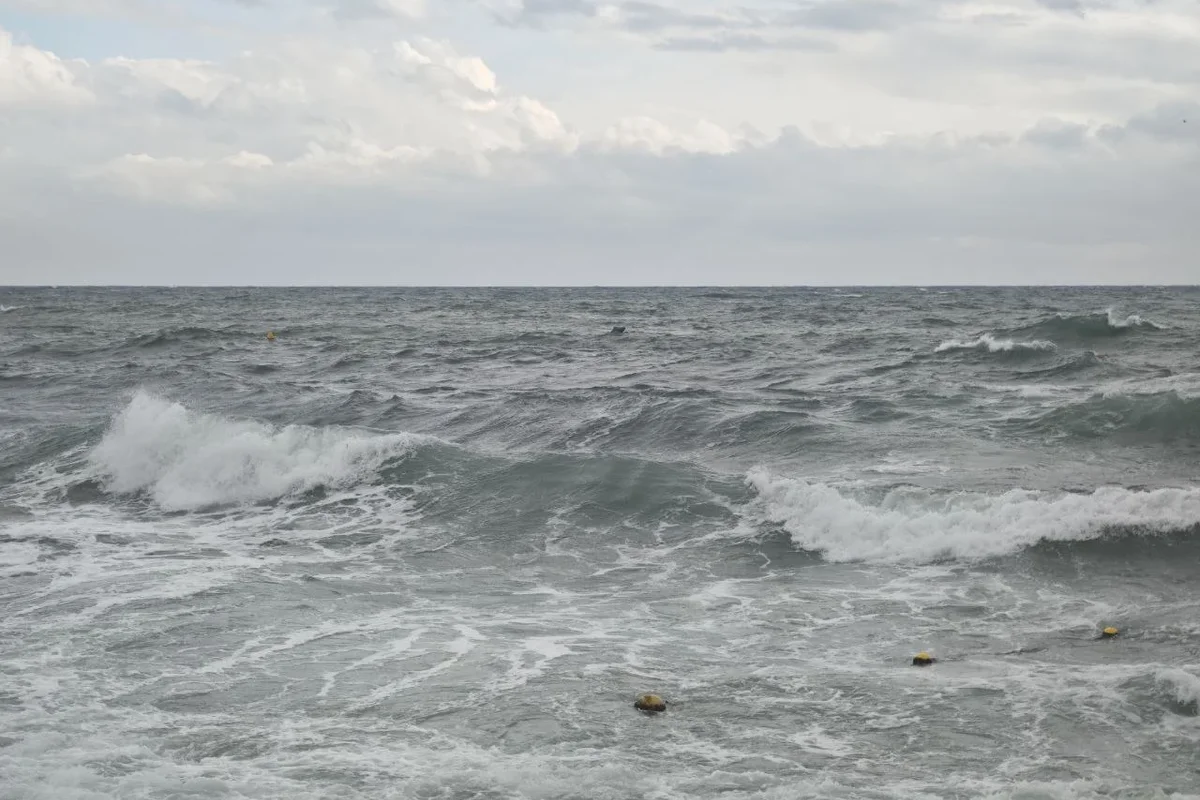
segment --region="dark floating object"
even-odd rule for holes
[[[922,651],[914,656],[912,662],[913,666],[928,666],[936,663],[936,659],[926,652]]]
[[[634,706],[638,710],[650,713],[660,713],[666,710],[666,703],[661,697],[651,694],[647,694],[640,697],[635,701]]]
[[[626,326],[614,326],[611,330],[611,334],[624,334],[626,330]]]

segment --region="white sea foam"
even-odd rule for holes
[[[1054,493],[1015,489],[1002,494],[936,493],[914,488],[894,489],[875,503],[825,484],[776,477],[761,469],[748,474],[748,483],[759,494],[750,511],[766,520],[782,524],[798,547],[819,552],[832,561],[922,562],[940,558],[984,558],[1012,553],[1043,540],[1064,541],[1095,539],[1112,527],[1134,527],[1150,532],[1164,532],[1200,524],[1200,489],[1163,489],[1140,491],[1105,486],[1089,494]]]
[[[1111,307],[1105,310],[1107,321],[1110,327],[1117,329],[1136,327],[1146,327],[1158,330],[1163,329],[1162,325],[1143,319],[1139,314],[1131,314],[1123,318],[1118,315],[1114,308]]]
[[[958,339],[945,341],[938,345],[934,352],[943,352],[959,350],[977,350],[995,353],[1000,352],[1025,351],[1047,351],[1056,349],[1056,345],[1051,341],[1037,340],[1025,342],[1008,339],[996,339],[993,335],[985,333],[973,340],[962,340]]]
[[[291,425],[279,428],[255,421],[240,421],[193,411],[140,390],[113,422],[104,438],[89,455],[90,467],[108,491],[120,494],[147,492],[159,506],[171,510],[192,510],[221,505],[251,503],[275,499],[319,486],[342,487],[362,482],[390,459],[406,453],[425,438],[409,434],[371,434],[330,427],[319,428]]]
[[[1155,676],[1158,684],[1164,688],[1176,702],[1184,706],[1193,705],[1200,709],[1200,678],[1181,669],[1171,668],[1158,671]]]

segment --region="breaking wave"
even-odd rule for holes
[[[108,432],[87,457],[91,470],[106,492],[123,495],[145,494],[165,510],[190,510],[269,501],[321,487],[345,487],[365,481],[388,461],[404,455],[429,438],[408,434],[368,434],[347,429],[290,425],[281,427],[190,411],[182,405],[139,390],[112,422]]]
[[[985,333],[973,340],[950,340],[942,342],[934,351],[939,353],[962,350],[974,350],[995,353],[1028,352],[1039,352],[1056,350],[1056,346],[1053,342],[1041,340],[1025,341],[1018,341],[1011,339],[997,339],[993,335]]]
[[[1171,702],[1183,709],[1189,710],[1194,714],[1200,713],[1200,678],[1181,669],[1171,668],[1160,670],[1155,674],[1157,685],[1163,689]]]
[[[824,484],[777,477],[758,469],[746,477],[757,496],[748,510],[764,522],[781,525],[798,548],[819,553],[828,561],[925,562],[947,559],[979,559],[1008,555],[1043,541],[1081,541],[1099,538],[1111,532],[1166,533],[1200,527],[1200,489],[1164,489],[1141,491],[1112,487],[1099,488],[1090,494],[1054,493],[1016,489],[1002,494],[938,493],[912,487],[895,488],[873,499]]]

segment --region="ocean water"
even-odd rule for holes
[[[1195,289],[293,289],[0,289],[0,796],[9,800],[123,798],[411,798],[425,800],[760,798],[1197,798],[1200,790],[1200,290]],[[666,697],[669,711],[651,718],[631,706],[646,691]],[[910,665],[920,649],[939,658],[929,669]]]

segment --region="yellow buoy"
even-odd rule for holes
[[[1119,631],[1116,627],[1109,626],[1103,629],[1102,633],[1104,637],[1109,638],[1114,637],[1118,635]]]
[[[276,337],[273,331],[268,331],[266,337],[268,341],[275,341]]]
[[[646,694],[638,698],[634,703],[634,707],[642,711],[653,713],[662,712],[666,710],[666,703],[661,697],[651,694]]]
[[[936,659],[926,652],[922,651],[913,657],[912,664],[916,666],[927,666],[935,663]]]

